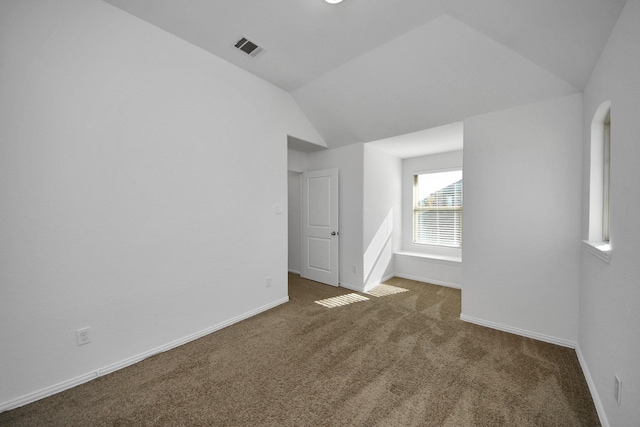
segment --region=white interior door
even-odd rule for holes
[[[302,178],[302,243],[301,276],[308,279],[335,286],[339,286],[338,272],[338,169],[324,170],[305,172]]]

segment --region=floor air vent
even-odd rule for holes
[[[265,50],[253,42],[249,40],[245,37],[241,37],[234,45],[235,48],[247,54],[252,57],[255,57]]]

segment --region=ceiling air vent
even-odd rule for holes
[[[265,50],[253,42],[249,40],[245,37],[241,37],[234,45],[235,48],[247,54],[252,57],[255,57]]]

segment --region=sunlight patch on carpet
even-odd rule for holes
[[[381,284],[366,292],[365,293],[372,296],[379,297],[391,295],[410,291],[407,289],[394,286],[385,284]]]
[[[355,293],[350,294],[342,295],[321,300],[314,301],[316,303],[326,307],[331,308],[342,306],[357,302],[369,300],[369,298],[363,296]]]

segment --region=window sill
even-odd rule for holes
[[[611,246],[609,242],[583,240],[583,245],[587,250],[589,252],[595,256],[608,264],[610,260],[611,252]]]
[[[461,257],[453,256],[440,255],[420,253],[416,252],[401,251],[397,251],[393,253],[396,256],[412,259],[410,258],[419,258],[428,260],[439,261],[447,263],[454,263],[458,264],[462,262]]]

